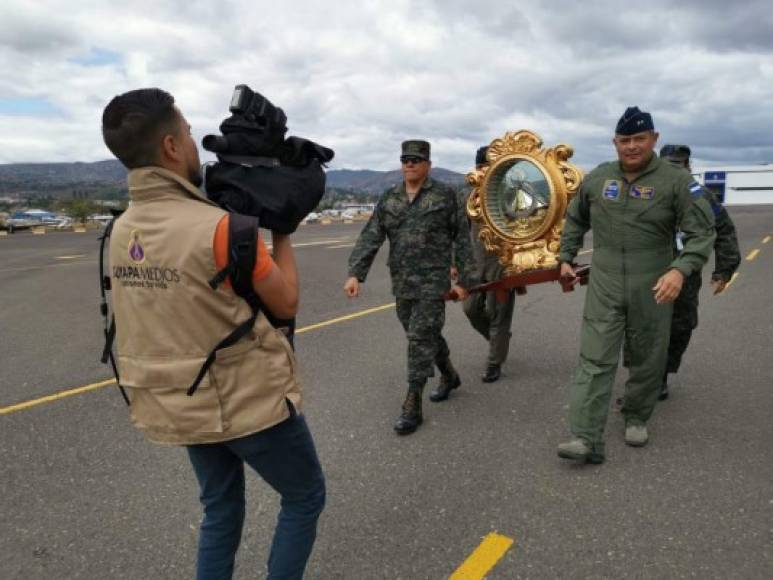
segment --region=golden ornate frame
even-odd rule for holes
[[[474,188],[467,201],[466,210],[471,219],[480,225],[479,237],[487,251],[497,254],[505,269],[506,276],[534,270],[545,269],[557,266],[561,232],[568,203],[577,192],[582,180],[582,171],[567,160],[573,156],[573,148],[563,143],[549,149],[542,148],[543,143],[539,135],[527,130],[508,132],[502,137],[491,142],[486,155],[486,163],[467,174],[466,181]],[[519,159],[531,161],[545,175],[550,187],[550,202],[548,208],[539,215],[539,219],[523,218],[518,220],[512,231],[506,231],[497,226],[488,211],[489,189],[491,178],[500,166]]]

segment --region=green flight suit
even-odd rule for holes
[[[569,421],[572,433],[594,445],[597,451],[603,452],[603,437],[616,370],[624,337],[630,348],[631,358],[630,375],[625,387],[625,402],[622,412],[629,424],[644,424],[651,416],[660,390],[669,341],[672,304],[656,304],[653,289],[659,277],[674,267],[688,276],[702,267],[711,253],[715,235],[713,213],[700,187],[687,172],[654,156],[644,171],[630,184],[625,178],[618,161],[602,164],[586,176],[577,195],[569,205],[561,241],[560,261],[572,263],[582,245],[584,234],[593,228],[593,251],[591,271],[586,297],[581,334],[580,359],[572,390]],[[673,239],[677,228],[684,233],[684,248],[680,256],[675,255]]]

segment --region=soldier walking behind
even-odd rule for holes
[[[625,418],[625,444],[639,447],[647,444],[649,435],[646,426],[657,401],[667,354],[673,302],[681,291],[685,278],[702,267],[710,254],[714,239],[714,216],[701,188],[688,173],[659,158],[654,152],[658,137],[650,114],[631,106],[626,110],[617,125],[614,140],[618,160],[602,164],[585,177],[577,195],[570,203],[561,240],[561,276],[576,277],[572,264],[588,229],[594,230],[594,249],[581,330],[580,360],[572,389],[569,417],[570,428],[575,438],[558,446],[558,456],[597,464],[605,461],[603,436],[616,371],[624,336],[630,346],[631,362],[622,411]],[[677,228],[684,233],[684,248],[679,256],[675,256],[672,237]]]
[[[687,348],[693,331],[698,326],[698,313],[699,293],[702,283],[701,270],[696,270],[686,278],[681,292],[674,303],[666,369],[664,374],[659,398],[664,401],[668,396],[667,376],[678,372],[683,355]],[[735,226],[727,212],[715,194],[704,188],[704,193],[712,208],[715,218],[716,239],[714,243],[715,267],[711,277],[711,284],[714,296],[722,292],[738,267],[741,260]],[[660,157],[669,162],[690,172],[690,148],[685,145],[664,145],[660,151]],[[680,235],[678,244],[682,245]]]
[[[489,348],[486,369],[481,378],[483,382],[489,383],[497,381],[501,374],[501,367],[508,355],[515,298],[515,290],[506,291],[506,299],[502,301],[498,300],[495,292],[481,292],[470,295],[463,303],[463,309],[473,328],[481,334],[489,343]],[[487,251],[478,236],[479,226],[471,225],[471,240],[472,250],[476,265],[475,276],[482,283],[497,281],[504,276],[504,269],[497,255]],[[486,155],[488,147],[479,147],[476,156],[476,167],[479,168],[486,163]]]
[[[362,231],[349,258],[349,276],[343,288],[348,297],[358,297],[360,283],[364,282],[377,252],[387,237],[390,243],[388,263],[396,302],[397,315],[406,333],[408,341],[408,393],[393,429],[399,434],[413,433],[422,422],[422,393],[428,378],[434,376],[435,364],[441,372],[441,383],[429,396],[433,402],[447,399],[451,391],[461,385],[460,377],[451,362],[449,348],[441,333],[445,320],[445,305],[443,294],[451,288],[449,277],[453,249],[461,280],[452,289],[461,300],[467,297],[467,289],[472,283],[472,260],[467,219],[454,191],[429,177],[431,165],[429,142],[420,140],[409,140],[402,143],[401,162],[404,182],[387,190],[380,199],[370,219]]]

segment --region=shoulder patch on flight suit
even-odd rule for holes
[[[691,193],[693,198],[698,198],[703,196],[703,189],[701,185],[694,181],[689,184],[689,190]]]
[[[606,180],[604,183],[603,193],[602,194],[605,199],[614,200],[618,200],[620,193],[620,182],[617,180]]]
[[[650,186],[633,185],[630,190],[628,194],[632,197],[642,199],[649,200],[653,198],[655,193],[655,187]]]

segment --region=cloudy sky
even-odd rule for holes
[[[689,143],[697,163],[744,164],[773,162],[773,13],[769,1],[649,0],[634,10],[633,3],[587,0],[583,2],[419,0],[297,1],[221,1],[173,0],[105,2],[42,0],[4,0],[0,8],[0,162],[95,161],[110,157],[99,136],[101,111],[112,96],[134,88],[158,86],[172,93],[199,138],[214,131],[225,116],[234,84],[246,83],[286,110],[290,134],[312,138],[336,150],[333,168],[392,169],[398,167],[399,143],[407,137],[422,137],[432,141],[434,165],[462,171],[470,169],[476,148],[509,130],[530,129],[541,135],[546,144],[568,143],[575,148],[575,162],[586,169],[615,155],[610,142],[616,120],[629,104],[651,112],[664,142]]]

